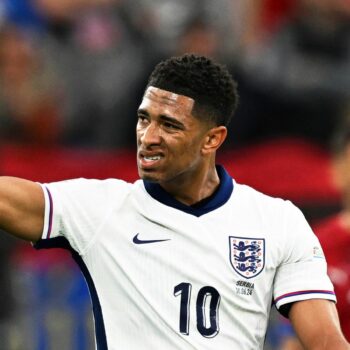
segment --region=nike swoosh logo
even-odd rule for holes
[[[146,244],[153,243],[162,242],[170,240],[171,239],[164,239],[148,240],[142,240],[138,238],[139,233],[137,233],[133,238],[133,243],[138,244]]]

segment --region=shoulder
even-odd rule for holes
[[[279,232],[283,231],[288,232],[292,227],[296,227],[296,225],[305,226],[306,220],[301,210],[289,200],[271,196],[263,193],[249,186],[240,184],[234,184],[234,192],[232,202],[236,209],[241,213],[242,217],[250,217],[251,220],[257,220],[270,229],[274,229]]]
[[[98,179],[76,178],[72,179],[49,183],[44,185],[66,188],[73,189],[80,189],[78,188],[87,189],[93,189],[95,188],[103,190],[104,189],[123,189],[130,188],[132,184],[122,180],[118,179],[104,179],[102,180]]]
[[[45,184],[42,186],[48,189],[53,195],[62,197],[63,196],[76,199],[81,198],[91,199],[95,198],[108,199],[118,198],[120,199],[127,195],[133,188],[134,184],[118,179],[106,179],[102,180],[96,179],[76,178],[78,179],[73,179]]]
[[[246,205],[259,207],[265,210],[274,210],[279,209],[284,210],[288,210],[293,207],[296,208],[290,201],[278,197],[274,197],[261,192],[247,185],[241,184],[234,182],[234,193],[233,195],[237,201],[241,201],[242,203],[246,203]]]

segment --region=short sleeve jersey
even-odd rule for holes
[[[193,206],[187,206],[175,200],[157,184],[139,180],[132,184],[117,179],[99,180],[78,179],[42,185],[45,197],[45,222],[42,240],[37,243],[38,249],[53,246],[69,247],[83,272],[89,287],[93,303],[97,349],[171,349],[233,349],[254,350],[263,348],[270,308],[273,300],[279,310],[284,305],[295,301],[316,298],[335,300],[333,287],[326,273],[326,263],[319,243],[299,209],[289,202],[264,195],[247,186],[236,183],[223,168],[217,167],[221,181],[218,189],[210,198]]]

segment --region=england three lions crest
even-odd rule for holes
[[[230,261],[233,268],[239,275],[247,279],[252,278],[256,276],[261,273],[264,268],[265,264],[265,239],[261,238],[250,238],[230,236],[229,238],[230,252]]]

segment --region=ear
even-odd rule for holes
[[[213,153],[217,151],[217,150],[222,144],[225,140],[227,136],[227,128],[224,126],[219,126],[210,129],[207,131],[202,149],[202,153],[203,155]]]

